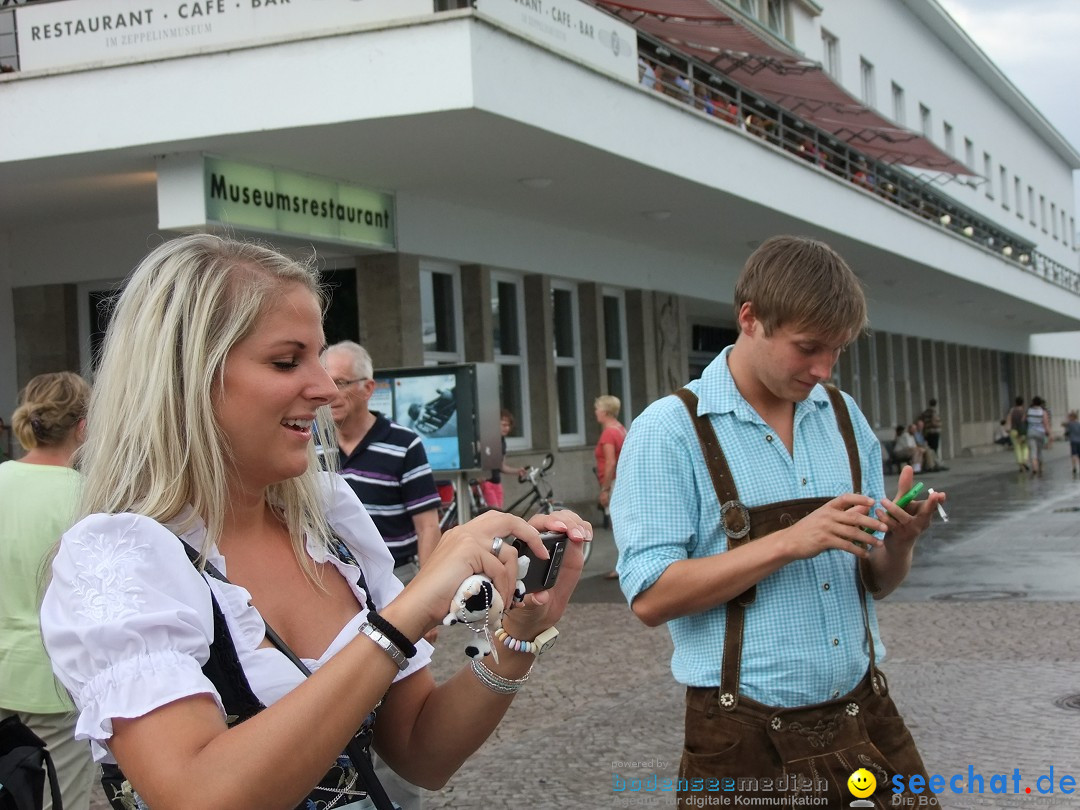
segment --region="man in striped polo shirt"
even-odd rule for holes
[[[343,341],[329,347],[323,355],[323,363],[338,388],[331,405],[340,451],[340,471],[364,505],[394,557],[396,575],[405,582],[409,581],[437,543],[440,535],[437,516],[440,500],[423,445],[415,432],[391,421],[381,413],[369,410],[369,402],[375,388],[372,361],[367,351],[353,341]]]

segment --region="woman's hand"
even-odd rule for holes
[[[474,574],[483,574],[489,577],[507,605],[511,604],[517,575],[516,555],[509,539],[503,543],[497,557],[492,552],[495,539],[517,537],[527,543],[542,560],[550,557],[541,540],[538,529],[513,514],[492,510],[446,532],[416,576],[399,596],[381,612],[406,635],[415,640],[440,624],[450,609],[451,600],[465,579]]]
[[[581,575],[584,564],[583,544],[593,540],[592,525],[572,511],[563,510],[547,515],[536,515],[528,522],[539,531],[552,531],[565,533],[569,541],[565,550],[556,583],[551,589],[528,593],[523,603],[515,605],[504,617],[504,626],[512,637],[529,641],[544,630],[556,624],[561,617]]]

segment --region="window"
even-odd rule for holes
[[[1067,226],[1067,218],[1066,211],[1062,209],[1061,214],[1062,240],[1065,245],[1070,245],[1070,230]]]
[[[628,352],[625,318],[625,301],[623,291],[604,288],[603,293],[603,316],[605,363],[605,393],[618,397],[622,404],[620,419],[624,424],[629,424],[631,413],[629,394],[629,375]]]
[[[77,313],[82,374],[88,380],[92,378],[99,360],[106,330],[111,320],[113,308],[125,282],[118,280],[112,284],[108,282],[82,283],[77,286],[77,294],[79,302]]]
[[[823,58],[823,65],[826,72],[831,76],[838,81],[840,80],[840,66],[839,43],[837,37],[826,30],[822,28]]]
[[[1058,228],[1057,212],[1056,203],[1050,203],[1050,217],[1052,236],[1056,241],[1059,237]]]
[[[876,101],[874,66],[864,58],[860,57],[860,68],[862,95],[862,99],[865,105],[869,107],[875,107]]]
[[[952,125],[947,122],[943,122],[943,130],[945,151],[950,155],[955,155],[955,146],[954,131]]]
[[[786,36],[786,23],[785,0],[766,0],[766,16],[764,21],[769,29],[783,37]]]
[[[520,449],[531,447],[531,425],[530,402],[527,387],[528,382],[523,284],[520,277],[493,271],[491,279],[491,297],[494,361],[498,367],[500,404],[514,414],[516,424],[507,439],[507,448]]]
[[[1031,225],[1036,225],[1036,216],[1035,197],[1033,187],[1029,184],[1027,188],[1029,220]]]
[[[560,446],[584,444],[584,433],[580,353],[580,336],[578,326],[578,301],[576,284],[560,281],[552,281],[554,355],[555,362],[558,427],[558,442]]]
[[[420,270],[420,293],[422,337],[425,365],[463,362],[462,312],[459,275],[457,266],[423,263]]]
[[[895,122],[901,125],[906,124],[906,117],[905,96],[903,88],[898,85],[893,81],[891,85],[893,106],[893,114]]]
[[[985,190],[986,198],[993,199],[994,195],[993,174],[992,176],[993,163],[991,155],[984,151],[983,158],[984,168],[983,173],[986,183]]]
[[[930,109],[924,105],[920,103],[919,106],[921,133],[926,137],[932,139],[932,118]]]
[[[1005,166],[999,166],[1001,203],[1002,207],[1007,210],[1009,209],[1009,202],[1007,190],[1008,188],[1008,172]]]
[[[1014,176],[1014,202],[1017,216],[1022,219],[1023,218],[1022,201],[1022,185],[1021,180],[1018,176]]]
[[[1043,233],[1047,232],[1046,211],[1046,204],[1045,195],[1039,195],[1039,224]]]
[[[975,150],[973,142],[968,138],[964,138],[965,156],[965,165],[970,169],[974,170],[975,160]],[[977,184],[977,178],[973,176],[969,176],[966,183],[974,188]]]

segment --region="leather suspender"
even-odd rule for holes
[[[687,408],[699,440],[706,465],[721,508],[721,527],[727,536],[729,550],[791,525],[826,503],[830,498],[808,498],[775,503],[749,509],[740,501],[738,491],[722,448],[707,415],[697,415],[698,397],[687,388],[674,392]],[[733,711],[737,704],[746,608],[755,601],[757,586],[752,586],[727,603],[724,649],[719,696],[720,708]],[[850,415],[840,392],[835,386],[826,386],[847,452],[854,493],[861,492],[862,476],[858,448]],[[860,560],[857,582],[869,652],[872,681],[875,691],[881,693],[885,683],[876,674],[874,646],[865,596],[865,591],[876,592],[877,588],[867,560]]]

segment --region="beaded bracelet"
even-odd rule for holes
[[[538,654],[540,648],[532,641],[518,640],[509,635],[501,626],[495,631],[496,638],[507,648],[514,651],[527,653]]]
[[[495,693],[502,695],[514,695],[528,679],[532,670],[531,666],[524,676],[519,679],[507,679],[491,671],[479,660],[473,660],[472,665],[472,671],[483,685]]]
[[[387,620],[375,611],[369,611],[366,618],[367,622],[377,629],[397,646],[407,659],[411,659],[417,652],[415,645],[402,633]]]

